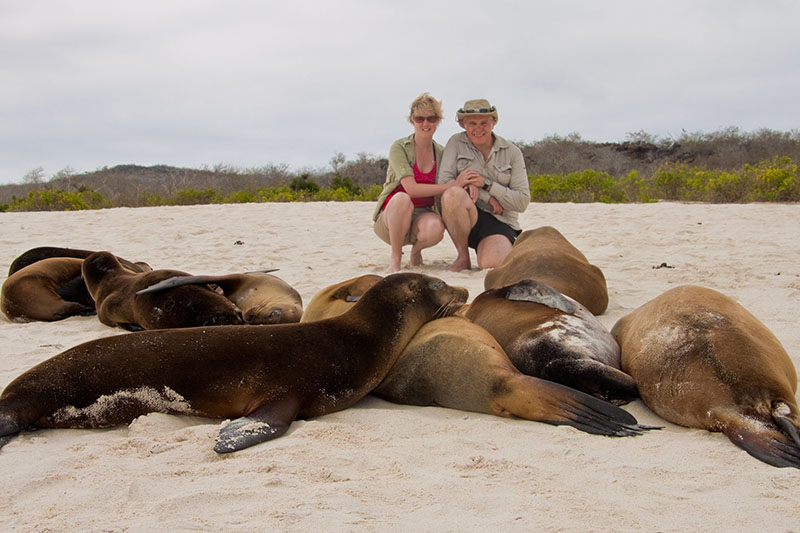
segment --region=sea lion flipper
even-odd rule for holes
[[[568,425],[587,433],[618,437],[629,436],[637,436],[645,431],[661,429],[661,427],[638,424],[637,420],[632,414],[613,404],[577,390],[560,384],[543,380],[550,389],[549,395],[553,402],[557,402],[555,411],[563,413],[563,417],[559,420],[542,420],[543,422],[555,425]]]
[[[622,405],[639,398],[639,393],[635,381],[632,377],[617,368],[593,360],[564,358],[550,362],[542,371],[540,377],[563,384],[588,393],[596,397],[617,405]]]
[[[793,440],[776,429],[764,429],[763,424],[759,427],[753,427],[750,421],[740,419],[737,423],[725,425],[723,431],[733,443],[754,457],[768,464],[778,467],[791,467],[800,468],[800,447]]]
[[[527,279],[510,286],[506,293],[506,299],[514,301],[526,301],[540,304],[571,314],[575,314],[575,306],[564,295],[549,285],[539,281]]]
[[[299,411],[300,405],[299,401],[293,398],[287,398],[265,404],[246,416],[233,420],[220,430],[214,449],[217,453],[227,453],[240,450],[281,436],[286,432]]]
[[[187,285],[195,285],[213,283],[217,277],[213,276],[173,276],[149,286],[136,292],[137,295],[161,291],[172,288]]]

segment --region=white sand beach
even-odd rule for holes
[[[222,420],[150,414],[126,426],[102,430],[46,430],[22,434],[0,450],[0,528],[4,531],[482,531],[800,531],[800,470],[770,467],[737,448],[723,435],[666,424],[639,400],[624,407],[644,423],[665,427],[634,438],[610,438],[585,434],[572,428],[440,408],[396,405],[368,396],[353,408],[311,420],[296,421],[285,437],[220,457],[211,449]],[[599,318],[609,329],[622,316],[670,288],[689,283],[714,288],[736,299],[776,334],[800,369],[800,205],[723,205],[660,203],[636,205],[574,204],[532,204],[520,219],[525,230],[552,224],[606,274],[610,306]],[[305,304],[324,286],[364,273],[385,273],[390,249],[372,233],[372,202],[186,206],[71,212],[0,213],[0,279],[4,280],[12,259],[32,247],[48,245],[110,251],[125,258],[197,274],[221,274],[269,268],[300,292]],[[95,317],[75,317],[57,322],[12,323],[0,315],[0,388],[35,364],[81,342],[126,332],[102,325]],[[470,289],[470,300],[483,290],[483,271],[451,273],[444,269],[456,256],[448,236],[441,244],[423,253],[427,265],[414,269]]]

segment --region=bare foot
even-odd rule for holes
[[[470,269],[471,267],[471,263],[469,257],[464,258],[459,256],[447,269],[449,271],[457,272]]]
[[[399,257],[393,257],[395,256],[391,257],[389,265],[386,271],[390,273],[398,272],[400,270],[401,258]]]
[[[413,267],[422,266],[423,262],[422,256],[420,251],[416,251],[412,250],[410,257],[409,266]]]

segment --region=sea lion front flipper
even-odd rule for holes
[[[172,288],[187,285],[198,285],[202,284],[215,283],[220,276],[174,276],[163,280],[147,287],[136,292],[137,295],[161,291]]]
[[[538,377],[563,384],[617,405],[623,405],[640,397],[635,381],[631,376],[616,368],[594,360],[570,358],[563,358],[552,361],[545,366],[538,375]]]
[[[160,291],[176,287],[187,285],[193,285],[216,284],[222,286],[225,292],[224,283],[233,281],[238,284],[240,281],[236,275],[226,274],[224,275],[196,275],[176,276],[165,279],[137,292],[137,295]],[[246,274],[267,273],[276,271],[280,269],[269,269],[265,270],[249,272]]]
[[[214,449],[217,453],[227,453],[244,449],[259,443],[279,437],[286,433],[291,423],[295,418],[300,408],[300,401],[295,398],[286,398],[270,402],[260,407],[248,415],[233,420],[220,430]]]
[[[525,279],[509,287],[505,296],[507,300],[518,301],[526,301],[540,304],[571,314],[575,314],[575,306],[564,295],[546,283],[529,279]]]

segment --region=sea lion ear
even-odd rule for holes
[[[570,314],[574,314],[575,310],[575,306],[561,293],[549,285],[539,281],[526,279],[508,287],[506,292],[505,299],[513,301],[524,301],[541,304],[564,312]]]

